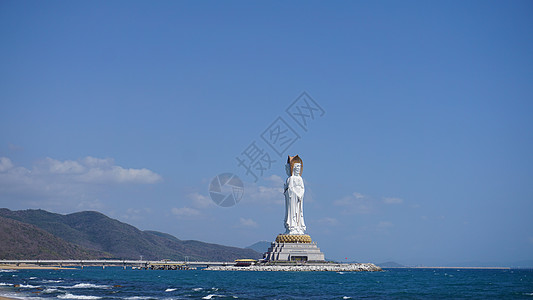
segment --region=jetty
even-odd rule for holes
[[[33,266],[37,268],[45,267],[52,268],[79,267],[79,268],[90,267],[118,267],[147,270],[193,270],[199,268],[210,271],[320,271],[343,272],[378,271],[383,270],[379,267],[370,263],[362,263],[348,264],[328,262],[319,263],[305,262],[273,262],[257,261],[249,259],[240,259],[233,261],[224,261],[220,262],[208,261],[180,261],[160,260],[156,261],[140,260],[0,260],[0,268],[15,268],[19,267],[30,268]]]
[[[183,270],[201,268],[206,268],[212,266],[226,266],[235,265],[234,261],[223,262],[201,261],[181,261],[159,260],[155,261],[145,260],[74,260],[0,260],[0,266],[3,265],[7,266],[11,265],[16,266],[45,266],[62,268],[63,267],[81,267],[98,266],[103,268],[113,266],[119,266],[125,269],[128,267],[135,269],[168,270]]]

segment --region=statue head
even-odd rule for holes
[[[295,163],[293,168],[293,172],[292,172],[294,176],[300,176],[301,174],[301,163]]]
[[[288,156],[287,164],[286,167],[287,175],[290,176],[294,175],[297,176],[301,176],[302,174],[303,167],[303,163],[301,159],[298,155],[294,156]]]

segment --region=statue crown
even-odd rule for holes
[[[294,164],[299,163],[300,163],[300,176],[302,175],[303,169],[303,162],[301,158],[298,155],[292,156],[289,155],[287,161],[287,165],[290,165],[290,174],[292,177],[293,173]]]

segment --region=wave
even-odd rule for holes
[[[24,288],[38,288],[41,286],[38,286],[27,284],[28,285],[24,284],[21,284],[17,287]]]
[[[50,283],[59,283],[64,281],[62,280],[44,280],[41,282]]]
[[[153,297],[141,296],[133,296],[124,298],[126,300],[141,300],[154,299]]]
[[[175,291],[178,289],[174,288],[168,288],[164,291],[166,292],[170,292]]]
[[[43,293],[50,293],[59,292],[59,290],[55,288],[45,288],[47,289],[43,290]]]
[[[204,289],[200,287],[198,288],[193,288],[193,291],[200,291]]]
[[[6,273],[13,272],[17,272],[17,270],[7,269],[0,269],[0,273]]]
[[[64,299],[76,299],[93,300],[100,299],[103,297],[94,296],[80,295],[76,295],[68,293],[67,294],[59,295],[58,294],[57,298]]]
[[[212,299],[214,297],[225,297],[224,295],[210,294],[206,296],[201,299]]]
[[[100,289],[107,289],[111,287],[108,285],[100,285],[89,283],[78,283],[80,284],[76,284],[73,286],[64,286],[60,288],[77,289],[87,288]]]
[[[11,286],[14,285],[10,283],[6,283],[0,282],[0,286]]]

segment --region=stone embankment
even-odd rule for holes
[[[321,271],[344,272],[378,271],[383,271],[380,267],[370,263],[358,263],[354,264],[320,264],[314,265],[310,264],[300,265],[261,265],[261,264],[244,267],[238,266],[210,266],[204,270],[233,271]]]

